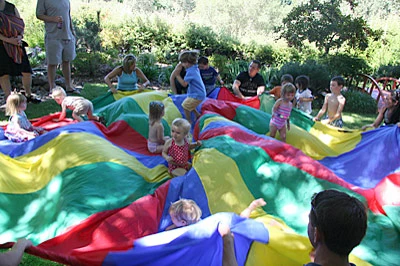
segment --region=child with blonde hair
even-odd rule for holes
[[[196,203],[196,202],[190,199],[181,199],[177,201],[172,203],[169,209],[169,213],[171,220],[173,224],[166,228],[166,230],[169,230],[189,225],[197,223],[201,219],[202,213],[201,209]],[[243,210],[240,214],[240,216],[245,218],[249,218],[252,211],[259,207],[267,205],[265,201],[262,197],[257,199],[252,201],[247,208]]]
[[[4,134],[7,138],[15,142],[23,142],[34,138],[47,132],[41,127],[34,127],[28,119],[24,111],[26,110],[27,104],[27,98],[21,94],[13,93],[7,98],[6,105],[6,115],[10,116],[8,124]]]
[[[201,78],[200,72],[197,64],[198,52],[196,51],[183,51],[179,56],[179,60],[180,62],[175,68],[171,75],[172,78],[176,78],[179,83],[183,86],[188,86],[187,97],[182,104],[184,111],[186,119],[190,121],[191,125],[193,122],[191,119],[191,112],[194,112],[197,118],[201,115],[196,109],[199,104],[206,98],[206,90],[203,82]],[[184,79],[179,75],[183,67],[187,70]]]
[[[168,163],[168,167],[169,173],[173,176],[180,176],[185,174],[189,170],[191,166],[189,162],[190,158],[190,150],[201,145],[201,141],[198,141],[190,143],[187,138],[189,131],[191,127],[190,123],[185,119],[181,118],[177,118],[173,120],[171,127],[171,136],[172,138],[166,141],[163,148],[162,155]]]
[[[147,141],[148,146],[148,150],[152,153],[161,153],[164,147],[164,143],[170,137],[164,137],[164,127],[162,123],[162,118],[165,114],[164,105],[161,101],[152,101],[149,105],[149,126],[148,143]]]
[[[276,132],[279,130],[281,141],[286,142],[286,126],[288,131],[290,128],[290,122],[289,118],[292,108],[292,102],[294,98],[296,90],[295,86],[291,83],[286,83],[282,88],[281,94],[281,98],[276,101],[273,107],[272,112],[272,117],[270,121],[270,136],[275,138]]]
[[[104,124],[106,123],[103,117],[93,115],[93,104],[88,100],[82,97],[76,96],[68,96],[63,88],[57,85],[56,88],[52,89],[51,97],[62,107],[62,110],[58,121],[62,121],[66,116],[66,109],[72,110],[72,117],[79,122],[84,121],[82,116],[87,115],[88,119],[100,122]]]

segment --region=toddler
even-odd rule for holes
[[[6,115],[10,116],[8,124],[4,134],[9,140],[16,142],[23,142],[34,138],[47,132],[42,128],[33,126],[28,119],[24,111],[26,110],[27,104],[27,98],[21,94],[13,93],[7,98],[6,105]]]
[[[161,153],[164,147],[165,140],[169,139],[169,137],[164,137],[164,128],[162,122],[162,118],[165,114],[164,107],[163,103],[159,101],[152,101],[149,105],[149,126],[148,143],[147,141],[148,146],[148,150],[152,153]]]
[[[282,88],[281,94],[281,98],[277,100],[273,107],[272,116],[269,127],[270,127],[270,136],[275,138],[276,132],[279,130],[281,141],[286,142],[286,130],[285,123],[287,126],[287,130],[290,130],[290,122],[289,118],[292,108],[292,100],[294,99],[295,91],[296,91],[295,86],[291,83],[286,83]]]
[[[214,90],[215,86],[216,79],[218,79],[220,84],[224,86],[224,83],[219,74],[212,66],[209,66],[209,61],[207,57],[201,56],[198,60],[198,69],[199,67],[201,77],[204,84],[205,86],[207,96],[208,95]]]
[[[51,97],[62,107],[62,110],[58,121],[62,121],[66,116],[66,109],[72,110],[72,117],[79,122],[85,121],[81,116],[87,115],[88,119],[97,121],[105,124],[104,118],[93,115],[93,107],[92,103],[88,100],[82,97],[74,96],[67,96],[66,92],[62,87],[56,86],[52,91]]]
[[[162,152],[162,156],[167,160],[168,164],[169,173],[173,176],[180,176],[185,174],[190,168],[190,163],[188,162],[190,158],[190,150],[201,145],[201,141],[197,141],[189,144],[187,137],[191,127],[190,123],[185,119],[181,118],[177,118],[173,120],[171,127],[171,138],[166,141]]]
[[[169,213],[171,220],[173,224],[166,228],[166,230],[169,230],[189,225],[197,223],[201,218],[202,212],[198,205],[193,200],[187,199],[181,199],[173,203],[172,203],[169,209]],[[266,203],[262,197],[253,201],[246,209],[241,212],[240,216],[242,217],[249,218],[252,211],[259,207],[266,205]]]
[[[180,62],[175,68],[171,75],[171,77],[176,79],[183,87],[188,86],[187,97],[182,104],[186,118],[193,124],[193,122],[191,119],[191,112],[194,112],[197,118],[201,115],[196,109],[199,104],[206,98],[206,90],[200,75],[199,69],[197,65],[197,61],[198,51],[183,51],[179,56],[179,60]],[[179,75],[183,67],[187,70],[184,79]]]
[[[306,75],[301,75],[296,78],[295,83],[295,84],[298,89],[296,92],[295,96],[296,100],[296,108],[297,108],[304,112],[308,114],[311,114],[312,110],[312,105],[313,97],[312,93],[310,89],[308,89],[309,83],[309,79]]]

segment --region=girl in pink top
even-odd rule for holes
[[[292,100],[294,99],[296,88],[292,83],[286,83],[282,88],[281,94],[281,98],[277,100],[273,107],[272,113],[272,117],[270,121],[270,136],[275,138],[276,133],[279,129],[280,138],[282,142],[286,142],[286,129],[285,124],[287,124],[287,130],[290,130],[290,121],[289,119],[292,108]]]
[[[180,176],[185,174],[189,170],[191,166],[189,162],[190,156],[190,150],[201,145],[201,141],[190,143],[187,139],[188,134],[191,127],[190,123],[185,119],[181,118],[177,118],[173,120],[171,127],[171,138],[165,142],[163,151],[162,156],[167,160],[168,164],[169,173],[173,176]]]

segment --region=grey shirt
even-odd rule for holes
[[[55,40],[59,39],[64,40],[73,40],[74,38],[71,28],[72,27],[70,13],[70,0],[38,0],[36,10],[36,16],[40,15],[55,16],[62,16],[63,20],[62,27],[60,30],[57,26],[57,23],[49,22],[45,22],[45,38],[48,39]]]

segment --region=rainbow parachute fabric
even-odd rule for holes
[[[105,117],[108,127],[90,121],[78,123],[67,120],[60,123],[52,123],[52,114],[35,122],[51,131],[25,143],[12,143],[0,133],[0,239],[4,249],[21,237],[29,238],[37,245],[29,249],[28,253],[65,264],[80,265],[222,265],[222,241],[217,229],[219,222],[229,224],[234,235],[236,257],[240,265],[301,265],[310,261],[311,246],[306,234],[311,195],[325,189],[334,188],[355,196],[368,206],[368,231],[361,244],[354,249],[350,258],[356,265],[400,265],[400,127],[384,127],[366,132],[341,130],[314,122],[304,113],[293,109],[286,144],[268,136],[273,99],[266,95],[243,101],[238,100],[223,88],[218,88],[200,106],[202,114],[192,131],[193,138],[202,140],[202,144],[194,153],[191,169],[186,175],[171,179],[164,158],[147,152],[148,118],[148,105],[153,100],[163,101],[165,107],[164,125],[165,135],[169,135],[172,119],[183,116],[182,102],[185,95],[169,95],[165,92],[151,91],[140,93],[109,93],[93,101],[97,112]],[[180,198],[190,198],[196,201],[202,210],[202,220],[197,224],[169,231],[164,231],[171,223],[168,213],[169,204]],[[262,197],[267,201],[267,205],[253,212],[250,220],[233,213],[240,213],[253,200]]]

